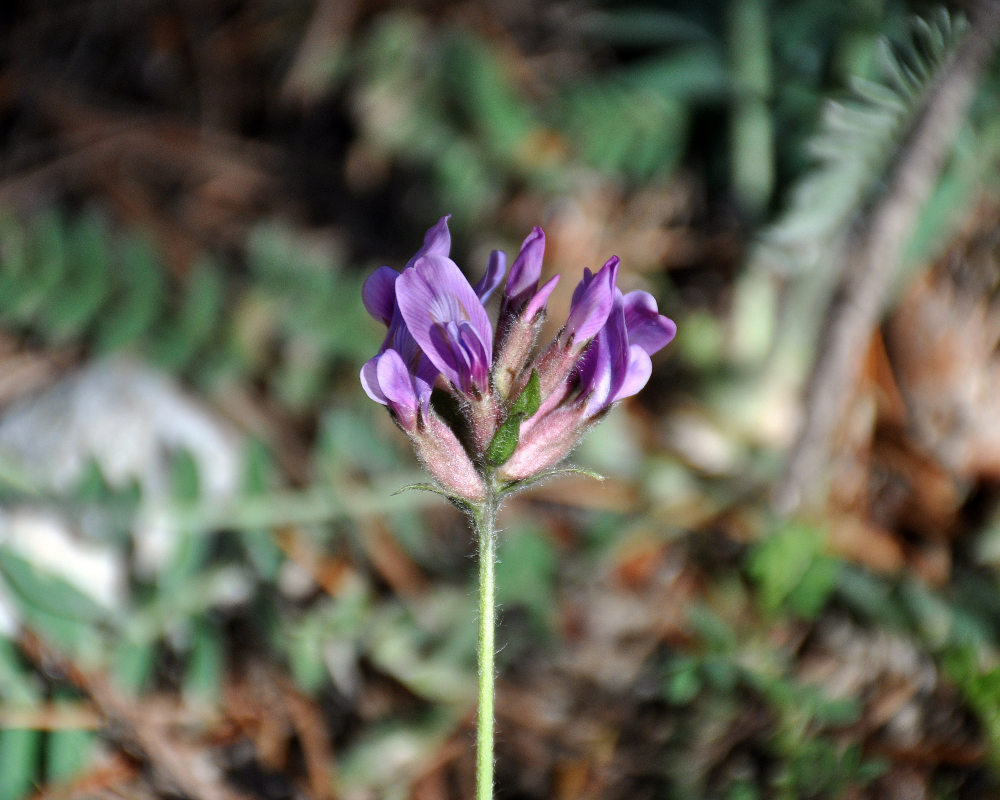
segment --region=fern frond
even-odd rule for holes
[[[866,207],[877,194],[894,155],[903,144],[927,94],[947,64],[968,24],[941,8],[929,18],[914,18],[906,41],[895,44],[884,38],[879,46],[880,74],[879,80],[852,79],[849,96],[841,101],[828,100],[823,110],[820,128],[807,146],[816,166],[792,191],[787,211],[764,233],[755,258],[789,273],[809,271],[852,215]]]
[[[247,254],[248,281],[230,280],[216,264],[205,256],[179,281],[163,268],[156,247],[136,231],[115,232],[100,216],[90,214],[69,220],[53,212],[26,219],[0,213],[0,328],[29,335],[42,346],[76,344],[102,356],[129,349],[167,371],[210,386],[219,378],[269,383],[275,395],[292,409],[303,410],[327,395],[337,363],[361,364],[379,345],[374,327],[367,324],[359,302],[361,277],[342,273],[336,254],[315,249],[293,231],[263,225],[251,236]]]

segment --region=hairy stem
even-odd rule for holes
[[[478,695],[477,718],[476,782],[476,800],[492,800],[493,788],[494,755],[495,615],[495,595],[496,521],[498,502],[491,493],[485,502],[474,512],[473,517],[479,553],[478,622]]]

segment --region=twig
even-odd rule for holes
[[[821,473],[830,455],[833,437],[858,376],[868,342],[885,306],[887,294],[903,248],[955,138],[978,81],[995,50],[1000,32],[1000,1],[983,0],[974,6],[972,23],[952,59],[930,91],[922,108],[889,170],[884,195],[854,227],[841,253],[841,277],[826,309],[820,341],[806,388],[803,424],[789,456],[786,471],[772,498],[778,512],[787,513],[818,498]]]

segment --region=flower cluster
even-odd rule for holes
[[[426,233],[424,244],[400,272],[383,265],[363,285],[363,300],[369,313],[388,327],[380,352],[363,366],[360,379],[369,397],[386,406],[412,442],[421,461],[449,497],[469,503],[482,502],[488,494],[546,472],[571,451],[586,430],[614,403],[638,392],[651,377],[651,355],[673,340],[675,323],[659,313],[655,299],[644,291],[623,294],[616,286],[618,259],[612,256],[596,274],[587,269],[573,294],[568,319],[554,340],[537,354],[535,344],[546,315],[546,303],[560,276],[540,284],[546,236],[538,226],[528,235],[511,267],[498,303],[495,330],[486,306],[507,272],[504,252],[492,252],[484,277],[473,287],[449,255],[451,244],[446,215]]]

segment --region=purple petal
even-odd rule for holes
[[[621,291],[615,288],[612,308],[605,325],[601,332],[601,338],[606,344],[609,354],[612,372],[612,385],[610,395],[611,399],[617,393],[626,377],[629,361],[629,344],[625,320],[623,297]],[[610,398],[608,403],[613,402]]]
[[[591,284],[595,276],[589,268],[584,268],[583,277],[574,289],[571,301],[571,308],[579,303],[582,296],[587,287]]]
[[[472,325],[466,321],[458,322],[452,321],[433,328],[431,334],[436,350],[458,378],[452,382],[464,392],[470,393],[475,389],[483,389],[488,385],[489,369],[489,359],[484,347]]]
[[[492,348],[492,328],[487,314],[475,292],[454,262],[442,256],[426,256],[417,260],[412,269],[404,271],[397,280],[396,291],[397,303],[408,330],[425,355],[450,382],[463,388],[463,377],[488,373]],[[477,363],[467,368],[461,366],[467,353]],[[472,338],[478,340],[479,347],[468,346]],[[449,323],[459,323],[459,328],[449,328]],[[485,389],[486,385],[477,381],[477,388]],[[456,331],[462,332],[456,342]],[[461,323],[468,323],[465,331]]]
[[[486,272],[483,277],[475,286],[474,290],[481,302],[485,304],[502,279],[506,271],[506,255],[501,251],[495,250],[491,252]]]
[[[570,341],[581,343],[588,341],[603,327],[611,311],[614,298],[615,283],[619,259],[614,255],[602,268],[599,273],[591,278],[586,270],[583,279],[575,292],[564,335]]]
[[[379,387],[404,428],[411,430],[415,429],[417,414],[422,400],[418,396],[414,377],[409,371],[401,356],[391,348],[377,358],[376,372]],[[428,386],[426,392],[430,391]]]
[[[642,346],[634,344],[629,349],[627,370],[623,381],[611,400],[613,402],[635,395],[647,384],[652,372],[652,362],[650,356]]]
[[[672,320],[659,314],[655,298],[649,293],[642,291],[634,291],[624,296],[625,316],[629,342],[641,346],[649,356],[654,354],[672,340],[676,333],[676,326]]]
[[[590,417],[606,409],[617,399],[617,395],[624,373],[624,368],[617,364],[616,355],[605,339],[604,330],[594,341],[592,348],[598,346],[594,363],[595,367],[590,379],[589,386],[590,392],[584,398],[584,417]]]
[[[592,416],[612,404],[628,376],[629,350],[625,321],[623,294],[615,288],[611,311],[605,324],[597,335],[588,351],[581,369],[581,393],[586,396],[586,416]]]
[[[448,257],[450,252],[451,238],[447,223],[451,215],[442,216],[437,223],[426,232],[423,245],[407,263],[406,268],[413,266],[418,259],[425,256],[439,256]]]
[[[475,386],[480,387],[488,387],[489,371],[491,363],[491,354],[471,324],[464,322],[459,324],[458,341],[461,347],[466,354],[469,367],[467,387]]]
[[[421,354],[419,346],[410,333],[397,305],[384,342],[380,352],[390,349],[397,351],[413,372]]]
[[[377,364],[381,355],[381,353],[366,362],[362,368],[360,375],[360,380],[365,391],[372,400],[383,405],[388,405],[388,400],[380,387],[377,375]]]
[[[524,241],[517,257],[512,265],[505,290],[505,295],[511,308],[516,312],[536,290],[541,274],[545,245],[545,236],[543,230],[536,225]]]
[[[606,407],[612,386],[612,370],[610,352],[603,337],[598,334],[579,363],[578,368],[581,395],[585,406],[585,416],[591,416]]]
[[[531,299],[525,307],[523,313],[524,318],[528,320],[533,319],[536,314],[544,308],[549,297],[560,279],[560,275],[557,274],[544,284]]]
[[[366,279],[362,288],[362,297],[365,307],[372,316],[387,326],[390,324],[395,306],[395,293],[394,284],[399,275],[397,271],[387,266],[381,266]]]

